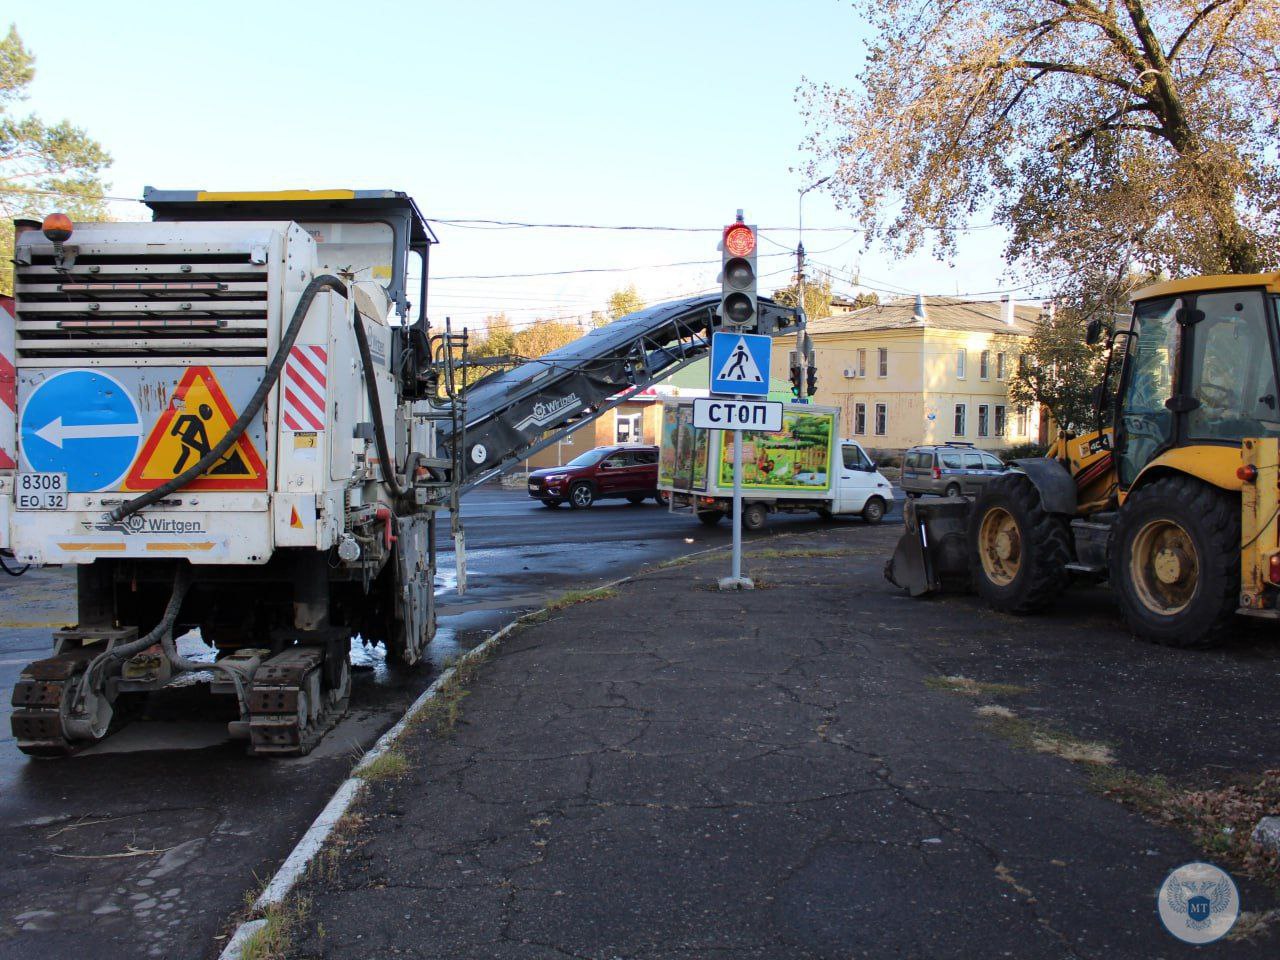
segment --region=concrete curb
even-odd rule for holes
[[[219,955],[219,960],[242,960],[243,950],[255,934],[266,926],[267,921],[259,916],[267,910],[282,904],[321,849],[337,824],[364,792],[366,783],[359,772],[389,750],[415,716],[424,708],[455,675],[459,666],[481,657],[530,618],[548,610],[545,605],[510,622],[457,659],[453,665],[444,670],[362,757],[346,780],[342,783],[278,869],[251,907],[254,918],[240,923]],[[664,568],[660,563],[651,568],[589,588],[589,592],[605,590],[637,579]],[[721,545],[679,556],[677,562],[728,549]],[[781,539],[796,535],[782,534],[769,539]]]
[[[464,654],[451,666],[444,670],[362,757],[349,778],[341,784],[252,905],[251,912],[256,915],[282,903],[302,876],[337,824],[364,792],[365,782],[359,772],[389,750],[411,721],[456,674],[458,666],[480,657],[519,626],[529,614],[525,614],[509,623]],[[240,924],[219,956],[219,960],[241,960],[243,949],[253,935],[267,923],[259,917]]]

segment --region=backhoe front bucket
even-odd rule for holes
[[[967,558],[967,531],[971,502],[963,496],[928,500],[908,499],[904,508],[904,532],[885,568],[885,576],[888,581],[907,590],[912,597],[940,591],[964,592],[970,588],[970,579]]]

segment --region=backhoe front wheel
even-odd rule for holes
[[[974,588],[994,609],[1010,613],[1030,613],[1046,607],[1064,590],[1070,578],[1066,566],[1071,557],[1069,529],[1064,518],[1047,512],[1033,483],[1024,475],[1010,475],[995,479],[985,486],[972,507],[968,530],[970,564]]]
[[[1211,646],[1228,628],[1237,605],[1240,586],[1240,504],[1217,489],[1185,475],[1159,479],[1133,493],[1121,507],[1114,531],[1110,562],[1110,581],[1130,630],[1140,638],[1165,645],[1186,648]]]

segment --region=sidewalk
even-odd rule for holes
[[[1203,856],[1184,835],[1151,824],[1090,788],[1084,765],[1019,747],[997,732],[973,699],[938,687],[918,652],[947,628],[963,635],[993,616],[971,602],[911,602],[883,581],[880,572],[899,528],[845,524],[812,536],[751,544],[748,565],[764,589],[740,595],[715,592],[725,556],[657,570],[619,588],[616,596],[567,607],[513,635],[476,673],[450,730],[448,712],[412,728],[402,743],[408,771],[374,782],[352,821],[300,891],[307,909],[293,934],[292,956],[335,958],[625,958],[1072,957],[1140,958],[1190,956],[1196,949],[1170,937],[1157,920],[1155,894],[1170,869]],[[1265,937],[1259,944],[1219,941],[1214,957],[1263,957],[1276,945]],[[1276,906],[1260,883],[1239,882],[1245,910]],[[1000,630],[1046,630],[1045,621],[1001,620]]]

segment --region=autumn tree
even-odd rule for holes
[[[484,333],[471,340],[468,346],[468,355],[474,358],[481,359],[510,355],[515,352],[515,331],[512,323],[504,312],[486,317]]]
[[[12,293],[13,220],[21,218],[39,219],[57,209],[80,221],[106,218],[102,177],[112,158],[83,130],[64,120],[51,125],[34,115],[16,116],[13,108],[28,97],[28,89],[35,76],[35,58],[25,46],[13,25],[0,41],[0,292]]]
[[[640,296],[634,284],[630,284],[626,287],[615,290],[609,297],[607,312],[610,321],[614,321],[626,315],[642,310],[646,305],[644,301]]]
[[[1094,429],[1094,387],[1101,382],[1104,359],[1103,347],[1086,345],[1081,317],[1073,309],[1042,315],[1036,323],[1034,331],[1025,343],[1009,379],[1008,392],[1011,403],[1020,406],[1042,406],[1060,427],[1076,435]]]
[[[575,322],[548,319],[536,320],[516,333],[514,343],[515,353],[524,358],[538,358],[583,336],[584,330]]]
[[[820,319],[831,315],[832,289],[832,278],[826,274],[819,274],[806,280],[804,299],[805,316],[810,320]],[[798,301],[798,285],[794,282],[788,286],[774,290],[770,297],[777,303],[786,307],[795,307]]]
[[[1006,257],[1040,279],[1060,278],[1059,290],[1082,302],[1087,289],[1106,290],[1135,266],[1168,274],[1252,272],[1280,263],[1280,134],[1280,0],[853,0],[874,35],[856,86],[803,86],[813,170],[832,173],[828,188],[870,233],[902,252],[930,243],[940,255],[954,254],[957,238],[979,211],[1009,229]]]
[[[502,312],[486,317],[484,332],[472,337],[468,345],[467,356],[478,367],[468,375],[468,383],[473,385],[488,374],[512,369],[528,360],[540,357],[581,337],[584,331],[577,323],[559,320],[537,319],[520,327]]]

